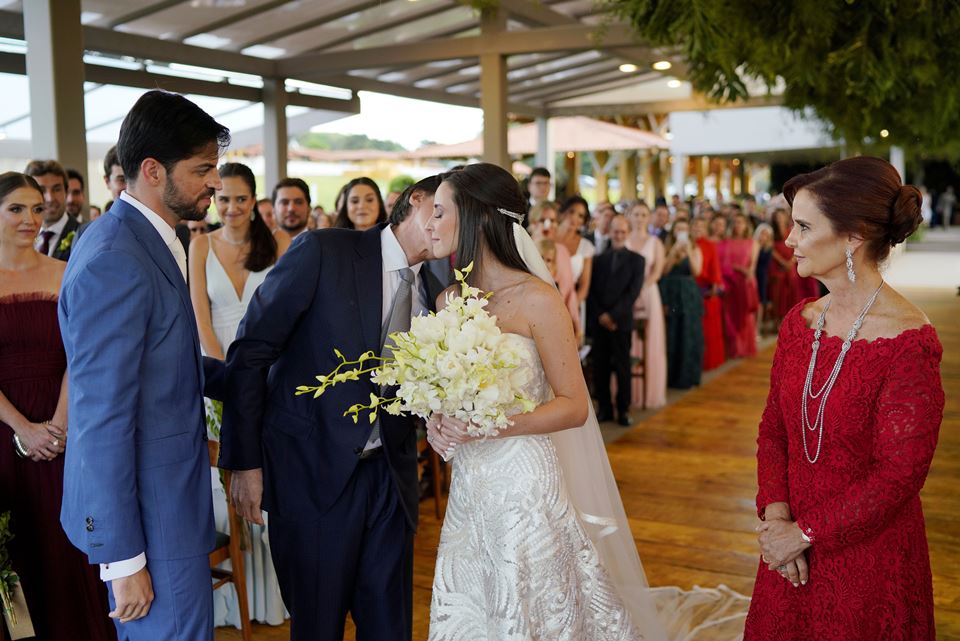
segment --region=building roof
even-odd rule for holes
[[[481,55],[492,52],[508,55],[509,111],[526,116],[584,113],[584,107],[602,107],[605,112],[644,112],[644,102],[681,107],[692,98],[689,85],[682,81],[683,69],[674,49],[649,47],[594,0],[513,0],[501,3],[505,16],[492,32],[477,11],[456,0],[126,0],[81,0],[85,48],[126,65],[125,72],[99,70],[102,78],[112,84],[124,84],[121,79],[134,80],[135,72],[161,73],[157,67],[180,68],[174,72],[183,75],[187,65],[192,78],[237,87],[257,87],[259,77],[283,77],[356,91],[365,90],[467,106],[479,106]],[[22,38],[22,2],[0,0],[0,37]],[[655,71],[650,66],[659,59],[673,62],[671,70]],[[12,63],[0,60],[0,72]]]

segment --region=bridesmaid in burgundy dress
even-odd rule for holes
[[[878,267],[893,246],[904,241],[921,222],[921,195],[914,186],[903,186],[895,168],[882,159],[856,156],[788,181],[784,188],[795,224],[786,241],[798,261],[799,274],[821,280],[832,293],[818,300],[807,299],[788,313],[781,328],[767,405],[759,428],[757,508],[763,522],[758,528],[762,556],[744,636],[746,641],[878,641],[918,641],[935,639],[932,581],[920,494],[935,450],[945,403],[939,367],[943,347],[923,313],[883,281]]]
[[[41,255],[33,249],[43,206],[43,195],[33,178],[14,172],[0,174],[0,511],[12,511],[11,526],[14,536],[10,546],[13,569],[18,573],[37,636],[42,641],[100,641],[116,639],[115,628],[105,613],[109,610],[104,583],[100,582],[97,569],[67,539],[59,523],[63,478],[64,454],[68,431],[65,377],[66,361],[58,326],[57,295],[66,263]]]

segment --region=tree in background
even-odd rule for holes
[[[718,101],[736,101],[748,97],[747,82],[754,79],[772,88],[782,78],[784,106],[797,110],[811,108],[833,128],[832,133],[856,150],[869,140],[880,142],[882,129],[890,135],[885,141],[914,151],[939,152],[960,157],[960,3],[956,0],[602,0],[612,13],[630,23],[643,39],[654,46],[679,46],[687,66],[687,78],[696,90]]]

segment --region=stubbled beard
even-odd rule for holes
[[[303,219],[302,223],[301,223],[296,226],[291,226],[287,224],[285,220],[283,220],[280,225],[286,232],[292,233],[299,232],[307,227],[307,221]]]
[[[205,219],[206,215],[206,210],[199,210],[198,203],[205,197],[213,197],[215,192],[211,189],[208,190],[195,200],[191,202],[186,199],[176,188],[173,183],[168,181],[164,189],[163,198],[164,205],[176,215],[180,220],[195,221],[200,221]]]

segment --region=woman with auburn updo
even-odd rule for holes
[[[745,631],[745,640],[917,641],[935,639],[931,572],[920,495],[935,449],[945,401],[939,367],[942,351],[936,332],[921,311],[883,281],[879,267],[894,246],[904,241],[921,223],[921,197],[916,187],[903,185],[895,168],[882,159],[856,156],[789,180],[783,191],[792,208],[793,227],[786,240],[796,260],[799,276],[816,278],[831,291],[826,297],[801,301],[783,319],[772,370],[771,387],[758,433],[758,483],[759,543],[762,556]]]
[[[365,231],[387,220],[386,209],[378,186],[373,180],[367,177],[359,177],[348,182],[342,190],[343,198],[339,205],[336,219],[333,227]]]

